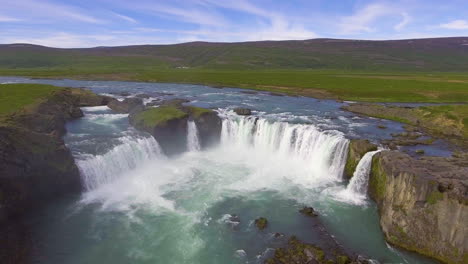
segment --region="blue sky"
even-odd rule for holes
[[[194,41],[206,41],[229,42],[268,40],[328,38],[377,39],[395,39],[458,36],[468,36],[468,0],[396,0],[390,1],[364,0],[178,0],[0,0],[0,43],[31,43],[56,47],[84,47],[141,44],[164,44]]]

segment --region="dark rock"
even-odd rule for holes
[[[107,106],[116,112],[121,113],[127,113],[131,112],[133,108],[144,105],[142,99],[138,98],[127,98],[122,101],[115,100],[115,99],[109,102]]]
[[[130,96],[130,93],[128,92],[123,91],[125,92],[111,92],[111,94],[114,94],[122,96]]]
[[[211,110],[205,109],[201,112],[194,112],[192,107],[187,107],[189,114],[190,112],[190,116],[196,124],[198,130],[200,142],[202,149],[206,149],[207,148],[218,144],[221,136],[222,123],[221,119],[216,112]]]
[[[0,263],[23,263],[23,259],[29,252],[29,236],[22,225],[18,225],[23,219],[26,214],[34,213],[59,197],[78,193],[82,189],[80,175],[71,153],[66,147],[62,138],[65,132],[65,125],[67,121],[82,116],[79,106],[93,106],[105,102],[103,98],[83,89],[63,89],[54,93],[37,104],[16,112],[4,118],[0,124],[0,228],[0,242],[2,246],[0,252]]]
[[[150,95],[146,94],[142,93],[144,94],[138,94],[134,96],[137,98],[146,99],[152,97]]]
[[[256,227],[260,230],[262,230],[266,228],[268,224],[268,220],[266,218],[262,217],[255,219],[255,223],[254,221]]]
[[[336,257],[336,263],[339,264],[350,264],[351,262],[350,258],[348,256],[344,255],[340,255]]]
[[[229,221],[237,223],[240,223],[240,217],[235,214],[234,214],[229,217]]]
[[[465,232],[460,230],[468,230],[468,224],[466,220],[468,214],[468,167],[464,166],[455,158],[427,157],[413,158],[406,154],[394,151],[384,151],[374,155],[369,182],[369,193],[371,198],[375,200],[379,208],[380,220],[380,225],[387,241],[397,246],[435,258],[447,263],[462,263],[468,251],[468,245],[465,241]]]
[[[252,94],[250,95],[257,94],[259,93],[257,91],[241,91],[241,93],[248,94]]]
[[[425,154],[425,151],[421,149],[419,149],[415,151],[416,154],[420,154],[421,155]]]
[[[206,148],[214,145],[218,143],[220,138],[222,121],[214,110],[188,106],[182,106],[183,103],[188,101],[181,99],[167,100],[157,108],[145,108],[141,106],[135,107],[129,116],[129,120],[132,125],[138,129],[145,131],[153,135],[156,139],[165,153],[169,155],[179,154],[187,150],[187,124],[188,120],[193,120],[197,127],[201,147]],[[159,120],[158,116],[164,116],[161,122],[146,122],[144,116],[153,116],[152,120]]]
[[[318,216],[318,215],[312,207],[305,207],[298,211],[300,212],[300,213],[305,215],[307,216],[314,217]]]
[[[147,106],[157,106],[161,104],[161,99],[154,99],[152,100],[145,105]]]
[[[367,140],[359,139],[354,139],[356,140],[351,140],[348,147],[348,152],[347,159],[345,167],[345,175],[348,179],[352,178],[352,177],[357,166],[357,165],[363,156],[368,152],[377,150],[377,146],[376,145],[371,143]]]
[[[273,237],[276,238],[281,238],[285,236],[283,233],[275,232],[277,233],[274,233]]]
[[[379,124],[378,126],[377,124],[377,128],[381,129],[385,129],[388,128],[384,125]]]
[[[326,263],[326,256],[324,250],[314,245],[310,244],[304,243],[293,236],[289,239],[287,247],[276,249],[273,258],[268,259],[265,263],[278,264],[305,264]]]
[[[97,95],[90,91],[85,89],[73,89],[69,91],[71,93],[71,97],[68,98],[72,99],[71,98],[75,101],[74,105],[82,107],[87,106],[98,106],[107,105],[110,101],[114,100],[112,97],[106,96]]]
[[[160,105],[173,106],[180,107],[185,103],[187,103],[191,101],[187,99],[183,99],[177,98],[175,99],[165,100],[160,103]]]
[[[251,115],[252,113],[251,114],[251,109],[245,108],[235,108],[234,111],[236,114],[241,115],[248,116],[246,115]]]
[[[165,154],[169,156],[182,153],[187,150],[187,122],[189,118],[189,115],[178,108],[174,106],[165,105],[167,106],[161,106],[157,108],[150,108],[139,111],[132,112],[129,116],[129,122],[136,128],[150,133],[158,142]],[[159,118],[160,115],[164,118]]]
[[[269,92],[269,95],[274,96],[285,96],[285,94],[274,92]]]

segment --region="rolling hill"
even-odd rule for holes
[[[318,39],[298,41],[270,41],[231,43],[194,42],[170,45],[148,45],[70,49],[60,49],[28,44],[8,44],[0,45],[0,76],[24,76],[44,78],[61,78],[189,83],[246,88],[279,92],[288,94],[348,100],[389,102],[468,102],[468,37],[442,38],[380,41],[327,39]]]

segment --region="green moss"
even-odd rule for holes
[[[262,230],[266,228],[268,224],[268,222],[266,218],[262,217],[259,218],[255,220],[255,224],[259,230]]]
[[[28,105],[38,102],[40,99],[48,97],[53,92],[64,88],[49,85],[35,84],[0,84],[0,115],[8,114],[19,110]]]
[[[338,264],[348,264],[352,262],[350,260],[349,257],[342,255],[338,256],[337,255],[336,262]]]
[[[194,118],[197,118],[206,113],[210,113],[214,111],[213,110],[204,108],[189,106],[191,107],[187,107]]]
[[[163,124],[168,121],[174,119],[183,118],[187,116],[187,114],[178,108],[174,106],[162,106],[155,108],[151,108],[141,112],[135,115],[134,119],[135,119],[137,125],[142,126],[148,128]]]
[[[353,175],[358,163],[356,160],[353,152],[351,146],[349,146],[348,149],[347,160],[345,166],[345,175],[349,178],[351,178]]]
[[[383,170],[381,168],[380,163],[378,159],[373,158],[372,163],[371,173],[369,181],[370,191],[373,196],[374,199],[381,200],[384,198],[386,189],[387,176]]]
[[[439,201],[443,199],[443,193],[442,193],[438,191],[433,191],[428,195],[427,200],[427,202],[432,205],[437,203]]]

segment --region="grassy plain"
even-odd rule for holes
[[[450,38],[380,41],[321,39],[298,41],[272,41],[233,43],[218,43],[196,42],[171,45],[149,45],[114,47],[100,47],[85,49],[60,49],[24,44],[0,45],[0,76],[25,76],[43,78],[71,78],[76,79],[187,83],[246,88],[322,98],[374,102],[468,102],[468,38]]]
[[[41,99],[46,97],[54,91],[60,90],[64,88],[49,85],[33,84],[0,84],[0,116],[14,112],[26,106],[34,103]]]
[[[370,72],[331,70],[224,70],[202,69],[134,68],[130,66],[126,68],[107,69],[98,67],[94,68],[81,68],[76,66],[69,69],[58,69],[52,68],[42,69],[0,69],[0,76],[24,76],[46,78],[65,78],[99,80],[141,81],[146,82],[163,82],[186,83],[245,88],[284,93],[290,95],[296,95],[356,101],[377,102],[468,102],[468,75],[460,73],[426,73]]]

